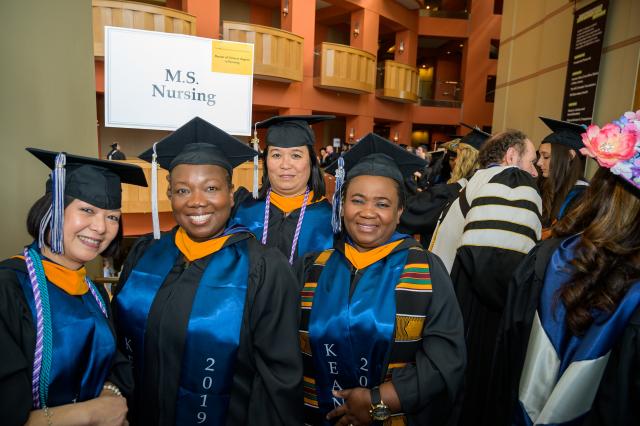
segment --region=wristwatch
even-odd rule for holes
[[[371,389],[371,410],[369,411],[371,418],[375,421],[382,421],[386,420],[391,416],[391,412],[388,406],[382,401],[379,387],[377,386]]]

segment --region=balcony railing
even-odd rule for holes
[[[462,83],[457,81],[435,81],[421,80],[419,86],[419,102],[421,106],[427,106],[446,107],[459,108],[462,104]]]
[[[418,101],[418,82],[419,80],[417,68],[389,60],[387,60],[378,64],[376,91],[376,96],[383,99],[399,102],[412,103]]]
[[[149,186],[147,187],[142,187],[126,184],[122,184],[122,213],[151,213],[151,164],[142,160],[125,160],[123,162],[140,166],[142,168]],[[251,191],[253,183],[253,162],[245,162],[236,167],[233,174],[232,182],[235,188],[242,186]],[[171,205],[166,195],[168,186],[166,177],[168,173],[165,169],[158,168],[158,202],[159,212],[171,212]],[[261,182],[262,174],[262,165],[260,161],[259,168],[259,182]]]
[[[420,9],[419,15],[422,16],[438,18],[459,19],[468,19],[469,15],[468,11],[460,10],[430,10]]]
[[[110,26],[121,27],[181,34],[196,35],[196,20],[194,16],[174,9],[126,1],[102,0],[93,0],[93,22],[94,56],[99,57],[104,57],[104,26]]]
[[[316,58],[314,64],[314,85],[317,87],[358,94],[373,93],[375,89],[376,67],[376,59],[374,55],[365,51],[348,46],[339,44],[325,42],[316,47]]]
[[[122,184],[122,213],[151,213],[151,164],[142,160],[126,160],[121,162],[123,162],[140,166],[143,170],[149,187],[143,187],[126,184]],[[166,195],[168,186],[167,177],[168,171],[158,168],[158,204],[159,212],[171,212],[171,204]]]
[[[254,78],[286,82],[302,81],[303,75],[303,37],[294,34],[280,29],[258,25],[236,22],[224,21],[223,26],[223,36],[225,40],[254,43]]]

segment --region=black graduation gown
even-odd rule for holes
[[[36,333],[33,316],[15,271],[27,274],[25,260],[13,258],[0,262],[0,421],[3,426],[21,425],[25,424],[33,407],[31,386]],[[112,363],[111,373],[107,380],[113,383],[122,391],[124,396],[130,396],[133,391],[133,380],[130,363],[124,355],[118,352]],[[108,296],[102,285],[95,285],[105,301],[109,300]],[[111,319],[110,309],[107,304],[108,314]]]
[[[250,270],[236,362],[226,425],[301,425],[302,401],[302,363],[297,334],[299,313],[297,284],[286,259],[276,250],[266,248],[250,236],[247,240],[250,259]],[[154,298],[147,320],[144,344],[144,375],[141,383],[137,383],[132,418],[132,425],[175,425],[175,402],[181,374],[182,355],[191,308],[200,278],[211,256],[194,261],[187,267],[182,256],[178,256],[174,266]],[[131,271],[154,239],[149,235],[139,239],[133,247],[124,266],[114,300],[114,304]],[[229,238],[247,238],[247,234],[234,234]],[[119,313],[114,308],[116,325]]]
[[[451,271],[451,277],[463,317],[468,359],[462,402],[460,406],[460,425],[476,425],[486,414],[484,400],[486,393],[491,391],[487,385],[489,378],[496,335],[504,306],[508,284],[515,269],[539,238],[540,226],[538,204],[540,200],[532,177],[526,172],[514,167],[498,167],[479,171],[471,180],[458,200],[461,206],[468,204],[465,220],[461,223],[464,229]],[[528,212],[521,218],[512,218],[513,211]]]
[[[426,310],[427,320],[421,332],[422,340],[415,354],[414,362],[393,370],[391,379],[396,391],[403,411],[406,415],[410,426],[455,424],[451,421],[451,411],[460,389],[466,362],[466,354],[460,313],[446,268],[435,254],[427,252],[430,275],[433,288]],[[295,263],[295,269],[300,287],[303,287],[316,258],[319,253],[310,253]],[[352,266],[350,289],[350,298],[367,268],[358,271]],[[391,251],[392,253],[418,245],[414,239],[407,239]],[[335,249],[344,254],[344,239],[335,243]],[[392,347],[391,353],[402,352]],[[398,311],[402,311],[403,305],[397,305]],[[396,347],[402,344],[395,342]]]
[[[489,385],[490,392],[486,395],[486,415],[481,424],[488,426],[510,426],[514,411],[518,403],[518,390],[520,378],[524,364],[534,316],[539,304],[540,294],[544,283],[546,268],[554,252],[562,242],[562,238],[553,238],[540,243],[529,253],[516,270],[508,287],[508,294],[496,341]],[[599,425],[616,426],[637,425],[640,418],[640,336],[640,309],[636,309],[622,336],[612,349],[610,357],[591,410],[584,419],[583,425],[594,426]]]
[[[451,184],[442,184],[436,185],[424,191],[408,197],[403,213],[400,218],[400,223],[397,231],[412,235],[419,234],[421,243],[424,248],[428,247],[439,218],[443,211],[458,195],[462,187],[459,183],[453,183]]]
[[[110,160],[126,160],[126,156],[121,151],[116,149],[113,149],[108,153],[107,158]]]

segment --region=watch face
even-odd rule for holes
[[[379,421],[388,419],[390,417],[391,413],[388,407],[384,405],[376,405],[371,411],[371,416],[373,420]]]

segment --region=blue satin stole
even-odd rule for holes
[[[640,306],[640,282],[633,285],[622,299],[614,312],[610,315],[604,312],[594,312],[594,322],[584,335],[579,337],[572,335],[566,326],[566,309],[563,303],[557,300],[557,292],[572,277],[573,267],[570,263],[574,256],[574,251],[580,237],[576,235],[564,241],[552,256],[546,272],[538,310],[542,326],[546,333],[561,361],[558,376],[562,375],[572,362],[598,358],[606,354],[617,341],[635,310]]]
[[[335,250],[328,260],[317,283],[309,325],[309,336],[316,376],[316,385],[319,407],[323,416],[345,401],[332,396],[332,391],[357,387],[371,388],[380,384],[385,373],[394,335],[396,310],[395,289],[407,260],[408,250],[399,250],[371,265],[365,269],[350,300],[351,264],[341,252]]]
[[[88,292],[81,296],[70,295],[47,279],[52,325],[52,359],[50,375],[49,396],[47,405],[51,407],[93,399],[99,395],[110,372],[112,361],[116,352],[116,342],[108,322],[92,294]],[[28,274],[24,273],[18,276],[33,318],[34,330],[36,322],[35,302]]]
[[[176,425],[213,425],[224,424],[228,407],[244,309],[249,271],[249,257],[246,239],[226,246],[211,255],[208,265],[201,278],[194,299],[190,316],[182,360],[182,367],[176,407]],[[126,349],[133,357],[136,379],[141,379],[144,368],[144,334],[148,314],[157,292],[162,285],[180,253],[174,242],[174,232],[162,236],[160,240],[150,246],[133,270],[117,299],[123,342]],[[246,228],[237,229],[226,233],[247,232]]]
[[[331,226],[331,206],[326,200],[307,205],[300,233],[296,253],[298,257],[310,252],[323,251],[333,246],[333,232]],[[249,228],[256,238],[261,242],[264,225],[264,217],[265,199],[259,200],[247,199],[238,208],[235,215],[229,223],[241,224]],[[275,240],[275,236],[270,231],[267,238],[267,246],[270,246],[269,242]],[[287,257],[291,253],[284,253]],[[274,208],[278,208],[270,204]]]
[[[563,375],[572,364],[601,358],[608,353],[617,342],[633,314],[640,304],[640,282],[633,284],[619,303],[615,311],[611,314],[601,311],[593,311],[594,321],[584,335],[576,336],[571,333],[566,324],[566,309],[562,301],[558,299],[558,291],[571,279],[574,269],[570,262],[574,259],[576,247],[581,237],[577,235],[564,240],[553,254],[547,267],[537,311],[542,328],[559,362],[558,369],[554,371],[556,379],[555,386]],[[512,424],[517,425],[532,425],[533,423],[521,400],[517,407]],[[554,425],[566,425],[581,424],[584,414],[575,412],[576,417],[563,422],[548,423]],[[535,392],[544,395],[550,395],[553,388],[547,388],[544,383],[538,383]],[[588,374],[587,368],[600,368],[596,365],[583,363],[583,374]],[[598,388],[599,383],[584,383],[585,386]],[[581,390],[570,389],[566,392],[580,392]]]
[[[557,219],[559,220],[564,217],[567,207],[578,197],[582,195],[588,186],[584,185],[576,185],[570,190],[562,204],[558,213]]]

